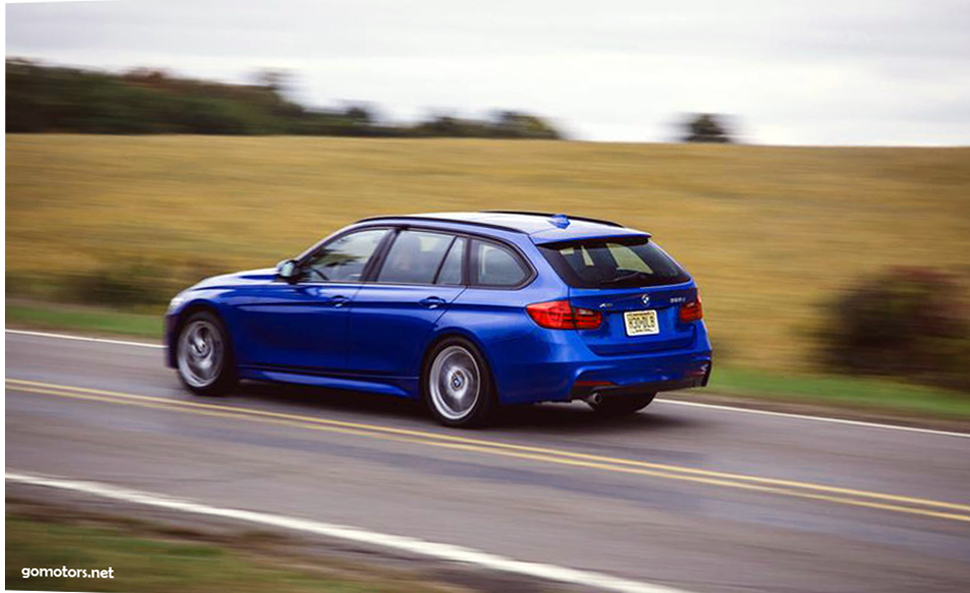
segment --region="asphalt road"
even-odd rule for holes
[[[263,511],[475,548],[517,559],[591,571],[698,592],[970,591],[970,438],[680,405],[659,401],[631,419],[599,421],[583,404],[539,406],[505,412],[494,427],[476,431],[448,431],[404,402],[364,395],[270,385],[244,384],[228,399],[198,399],[184,392],[158,349],[6,334],[6,469],[92,481],[233,508]]]

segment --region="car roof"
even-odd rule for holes
[[[509,211],[484,211],[480,212],[443,212],[396,216],[386,216],[369,218],[362,221],[436,221],[481,227],[513,232],[528,235],[533,242],[539,244],[583,239],[615,237],[650,237],[649,233],[627,228],[610,221],[561,214]]]

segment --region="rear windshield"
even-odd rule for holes
[[[646,238],[602,239],[540,245],[539,249],[564,281],[571,286],[581,288],[629,288],[683,283],[690,279],[687,273],[658,247]]]

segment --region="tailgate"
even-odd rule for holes
[[[569,288],[569,299],[573,306],[597,311],[602,314],[602,323],[598,329],[578,331],[589,348],[598,355],[611,356],[681,349],[691,346],[695,337],[695,324],[679,322],[679,309],[681,304],[696,299],[696,287],[681,285],[614,289]]]

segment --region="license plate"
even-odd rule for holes
[[[659,333],[659,327],[656,310],[645,310],[643,311],[633,311],[624,313],[624,318],[626,333],[629,336],[654,335]]]

